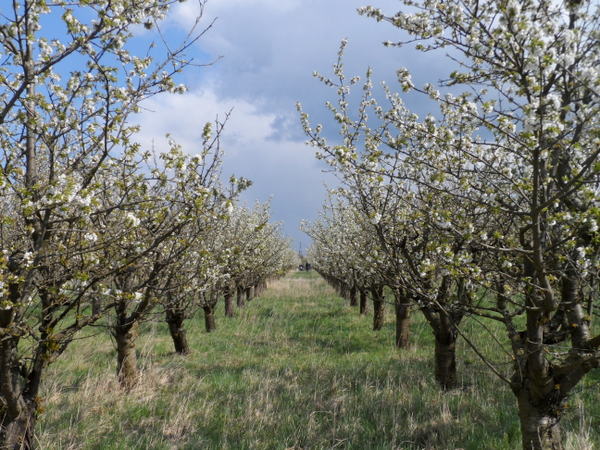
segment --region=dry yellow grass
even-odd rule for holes
[[[314,278],[304,277],[302,278],[289,276],[269,282],[269,292],[268,296],[271,298],[283,298],[320,297],[324,295],[330,296],[335,294],[333,290],[322,278]]]

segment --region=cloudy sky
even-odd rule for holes
[[[189,71],[184,77],[190,91],[183,95],[167,95],[151,99],[140,119],[144,141],[160,146],[167,132],[192,153],[199,140],[204,123],[233,110],[222,144],[225,151],[224,173],[250,178],[254,184],[242,199],[248,203],[271,200],[273,220],[282,221],[285,234],[294,239],[294,247],[309,245],[309,239],[299,229],[300,220],[315,218],[326,195],[325,184],[333,185],[335,180],[314,157],[313,150],[304,144],[305,140],[295,107],[296,102],[300,101],[315,123],[322,123],[333,135],[336,129],[323,105],[326,100],[335,100],[330,89],[324,88],[312,75],[313,71],[329,74],[342,38],[348,38],[349,44],[346,53],[346,70],[348,75],[363,75],[369,66],[375,69],[375,80],[387,80],[393,87],[394,73],[400,67],[409,67],[418,76],[424,74],[424,81],[434,81],[439,56],[416,53],[409,49],[385,48],[381,42],[400,39],[399,32],[390,25],[359,16],[355,8],[369,4],[367,0],[209,0],[202,20],[206,25],[216,18],[214,26],[196,45],[193,52],[199,60],[207,62],[222,56],[218,62],[208,67]],[[191,27],[198,12],[198,0],[189,0],[175,7],[163,27],[165,33],[176,33]],[[396,0],[374,0],[370,3],[390,13],[395,13],[400,3]],[[413,99],[408,100],[409,105],[418,111],[422,107]]]

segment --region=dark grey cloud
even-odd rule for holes
[[[332,94],[312,77],[313,70],[327,74],[335,61],[340,40],[348,37],[349,43],[345,57],[347,73],[351,75],[363,75],[369,66],[374,68],[376,80],[387,80],[393,83],[396,70],[401,66],[409,66],[415,73],[415,78],[440,78],[435,69],[439,62],[439,56],[422,54],[408,48],[400,49],[383,47],[382,42],[399,40],[406,37],[390,24],[382,23],[358,15],[356,9],[365,4],[365,0],[221,0],[209,2],[206,11],[206,19],[218,18],[215,26],[200,43],[202,50],[208,54],[225,57],[206,75],[212,80],[219,96],[225,98],[242,98],[256,103],[261,107],[283,116],[293,115],[295,102],[300,101],[312,112],[325,119],[322,106],[324,99]],[[193,17],[194,2],[187,2],[180,6],[174,17],[182,26]],[[376,6],[392,15],[401,3],[396,0],[377,0]]]
[[[401,39],[399,31],[390,25],[359,16],[355,9],[365,4],[364,0],[214,0],[208,3],[204,19],[206,23],[217,17],[215,25],[198,44],[199,59],[206,60],[222,55],[223,59],[211,67],[189,73],[186,80],[191,89],[189,93],[179,97],[165,96],[152,100],[147,107],[155,112],[142,114],[143,138],[147,142],[168,132],[192,152],[199,139],[203,123],[233,108],[232,119],[226,129],[224,144],[226,152],[225,170],[253,179],[254,185],[244,196],[246,201],[271,199],[274,220],[284,220],[284,231],[297,242],[309,240],[298,230],[299,220],[315,218],[326,195],[323,183],[335,183],[333,176],[323,173],[323,166],[314,159],[312,149],[306,147],[294,103],[300,101],[315,123],[323,123],[329,135],[334,136],[337,128],[323,105],[326,100],[335,100],[335,92],[321,85],[312,75],[314,70],[328,75],[336,58],[340,40],[347,37],[349,41],[345,58],[347,75],[363,75],[368,67],[374,68],[376,83],[384,79],[394,88],[395,72],[400,67],[410,67],[416,80],[435,81],[443,75],[444,68],[439,55],[424,55],[409,49],[385,48],[381,42]],[[196,3],[191,1],[178,5],[169,19],[168,27],[189,27],[194,19]],[[399,4],[396,0],[377,0],[374,5],[394,14]],[[427,107],[413,96],[406,101],[411,108],[422,114]]]

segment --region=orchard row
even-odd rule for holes
[[[205,32],[195,26],[177,46],[172,41],[160,47],[149,41],[147,50],[134,55],[130,50],[141,45],[128,45],[136,26],[151,28],[164,18],[172,1],[93,0],[82,2],[53,2],[29,0],[14,2],[0,20],[0,149],[0,448],[26,449],[33,448],[36,417],[41,408],[39,394],[47,369],[87,327],[100,324],[107,325],[117,345],[117,372],[123,388],[130,388],[138,381],[134,344],[140,322],[149,318],[151,312],[164,312],[177,352],[188,352],[183,321],[200,308],[204,311],[208,331],[214,329],[214,307],[223,296],[231,315],[233,293],[243,302],[243,296],[263,287],[269,278],[283,275],[295,262],[289,245],[275,225],[270,224],[268,206],[258,204],[253,211],[237,205],[239,194],[250,182],[232,176],[227,183],[221,175],[222,154],[219,143],[225,120],[206,125],[196,149],[181,149],[174,141],[164,150],[142,148],[136,141],[138,129],[129,118],[147,97],[166,92],[183,92],[186,88],[176,85],[174,77],[193,62],[184,53]]]
[[[343,66],[344,41],[332,76],[315,75],[336,92],[338,100],[326,103],[339,127],[339,138],[332,139],[321,124],[313,128],[306,113],[299,108],[306,133],[320,158],[333,168],[341,183],[333,190],[320,218],[305,228],[315,241],[310,256],[315,268],[350,297],[371,295],[374,307],[374,329],[381,327],[384,293],[389,292],[396,310],[398,347],[408,345],[410,310],[421,311],[435,339],[435,376],[443,391],[457,387],[456,340],[462,338],[515,395],[525,449],[561,449],[560,420],[568,398],[590,372],[600,366],[600,334],[595,321],[599,304],[600,202],[600,76],[599,13],[597,2],[573,2],[473,0],[454,2],[405,0],[406,10],[389,17],[373,7],[361,8],[360,13],[400,28],[406,42],[389,43],[393,48],[417,42],[417,50],[447,52],[447,65],[457,67],[444,82],[417,86],[406,68],[397,70],[399,92],[387,85],[375,93],[370,70],[361,86],[359,77],[346,78]],[[496,355],[487,355],[460,332],[466,318],[478,321],[497,347]],[[419,118],[402,100],[405,94],[421,99],[420,108],[430,108],[431,113]]]

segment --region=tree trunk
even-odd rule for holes
[[[349,291],[349,294],[350,306],[355,307],[353,306],[357,306],[358,302],[357,301],[357,290],[355,286],[352,286]]]
[[[233,293],[230,289],[226,290],[224,294],[225,316],[228,317],[234,317],[235,315],[234,311],[233,298]]]
[[[360,305],[359,310],[361,315],[366,315],[368,311],[368,299],[366,291],[362,290],[360,290]]]
[[[185,318],[184,314],[180,311],[169,309],[166,310],[166,319],[174,346],[176,353],[183,354],[188,354],[190,351],[185,329],[183,325]]]
[[[203,308],[204,312],[205,324],[206,331],[210,333],[211,332],[216,330],[216,326],[214,314],[214,307],[212,306],[204,306]]]
[[[240,307],[240,308],[245,306],[245,291],[242,287],[238,287],[237,290],[237,306]]]
[[[384,306],[383,301],[374,300],[373,303],[374,307],[373,322],[373,330],[377,331],[382,329],[384,324]]]
[[[450,390],[457,387],[456,352],[456,333],[444,329],[443,331],[435,333],[435,377],[443,390]]]
[[[519,413],[522,436],[522,444],[524,450],[562,450],[563,448],[561,437],[557,405],[545,404],[546,408],[534,404],[527,389],[522,389],[517,395]]]
[[[17,358],[17,339],[0,338],[0,449],[33,449],[33,436],[36,419],[36,406],[33,399],[37,398],[37,390],[34,385],[35,393],[32,389],[26,394],[22,387],[24,380],[19,372]],[[2,318],[0,316],[0,326],[4,325]],[[5,310],[0,312],[8,314]]]
[[[410,304],[406,303],[395,303],[396,323],[396,337],[395,341],[396,347],[401,348],[406,348],[409,346],[410,326]]]
[[[384,324],[384,309],[383,292],[383,288],[377,288],[372,290],[373,298],[373,308],[374,306],[373,315],[373,330],[377,331],[382,329]]]
[[[44,363],[38,358],[34,363],[34,368],[26,376],[22,375],[17,353],[19,342],[17,338],[11,338],[14,315],[13,308],[2,309],[0,311],[0,384],[0,448],[12,450],[22,449],[27,450],[34,448],[34,430],[36,419],[36,399]],[[26,58],[24,62],[24,76],[27,84],[26,117],[26,134],[25,157],[26,161],[25,178],[25,184],[28,188],[33,187],[37,180],[38,165],[36,159],[36,125],[34,97],[36,93],[35,89],[33,52],[31,39],[26,39]],[[19,303],[18,283],[9,283],[9,299],[15,303]],[[30,21],[25,20],[25,35],[29,36],[33,31],[30,26]],[[38,357],[44,353],[37,353]],[[37,344],[45,346],[44,343]]]
[[[139,375],[137,365],[137,360],[135,346],[135,340],[137,336],[137,322],[132,323],[118,324],[115,328],[114,333],[117,346],[117,373],[119,382],[122,387],[128,390],[135,386],[138,380]]]
[[[249,302],[253,299],[254,290],[253,287],[250,287],[246,288],[246,294],[245,292],[246,297],[246,301]]]
[[[569,365],[553,367],[547,359],[544,349],[545,323],[544,316],[549,312],[538,306],[543,304],[540,291],[533,288],[526,293],[525,299],[527,308],[526,315],[526,332],[521,342],[513,342],[513,349],[516,353],[515,364],[511,384],[513,392],[517,398],[522,437],[523,450],[562,450],[559,422],[561,412],[564,408],[562,403],[570,391],[569,385],[575,386],[577,378],[585,373],[573,368],[566,370]],[[535,268],[531,260],[525,256],[524,261],[524,275],[535,275]],[[560,376],[561,372],[569,376]]]
[[[14,418],[6,414],[6,412],[0,407],[0,412],[3,416],[0,423],[0,448],[10,450],[30,450],[34,448],[34,430],[37,418],[35,405],[27,405],[23,399],[21,399],[23,403],[18,416]]]

